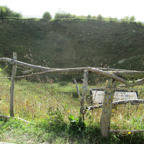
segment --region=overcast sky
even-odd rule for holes
[[[87,16],[88,15],[96,16],[100,14],[105,17],[110,17],[108,16],[114,17],[118,17],[116,18],[120,19],[126,16],[130,16],[134,15],[136,19],[136,21],[143,21],[144,23],[144,0],[0,0],[0,4],[1,6],[5,6],[5,5],[11,9],[12,10],[17,12],[21,12],[21,14],[25,17],[37,17],[41,18],[44,12],[49,11],[54,18],[55,13],[60,9],[68,13],[79,15],[83,15]]]

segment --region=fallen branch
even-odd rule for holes
[[[15,118],[21,120],[27,123],[36,124],[31,122],[30,122],[21,118],[17,117],[12,117]],[[0,115],[0,118],[8,119],[12,118],[8,116],[4,116]]]
[[[11,117],[0,115],[0,118],[7,119],[9,119]]]
[[[14,118],[16,118],[23,121],[27,123],[29,123],[36,124],[31,122],[30,122],[21,118],[17,117]]]

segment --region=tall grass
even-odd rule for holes
[[[99,133],[100,120],[102,109],[97,109],[86,113],[85,118],[85,127],[83,131],[82,125],[78,124],[77,118],[79,117],[80,102],[76,96],[77,94],[75,86],[73,83],[69,83],[64,87],[57,87],[60,85],[56,83],[50,84],[31,83],[25,80],[22,80],[15,83],[14,102],[14,109],[15,117],[19,117],[37,124],[36,126],[46,131],[50,132],[54,130],[56,134],[60,134],[59,132],[71,133],[71,136],[76,134],[75,127],[78,131],[77,136],[79,137],[77,141],[74,136],[72,140],[79,142],[79,139],[89,142],[94,143],[94,141],[91,141],[97,139],[96,133]],[[144,111],[142,103],[140,106],[135,105],[127,104],[127,105],[118,106],[117,109],[112,109],[111,128],[115,130],[119,129],[124,130],[144,130]],[[10,92],[9,94],[10,88],[10,81],[8,80],[0,81],[0,115],[5,115],[9,116],[9,106]],[[112,135],[111,140],[109,138],[109,142],[113,142],[121,137],[121,135],[115,136],[117,135]],[[87,94],[87,100],[86,104],[87,106],[91,105],[89,98],[89,91]],[[70,122],[70,116],[73,116],[73,120]],[[97,138],[102,142],[104,140],[101,138]],[[140,138],[144,140],[144,135]],[[79,84],[79,87],[82,87],[82,84]],[[140,98],[144,98],[142,94]],[[124,137],[121,139],[125,141]],[[76,125],[73,125],[75,121]],[[72,123],[73,129],[71,126]],[[97,135],[100,137],[100,134]]]

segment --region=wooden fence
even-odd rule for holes
[[[118,69],[94,67],[88,67],[68,68],[60,68],[62,69],[56,68],[51,68],[34,65],[22,62],[17,60],[17,53],[13,52],[13,59],[7,58],[0,58],[1,63],[2,62],[7,62],[12,64],[13,65],[11,78],[10,97],[10,117],[14,117],[13,105],[14,97],[14,79],[17,78],[30,77],[30,76],[42,74],[47,73],[57,73],[66,75],[69,74],[77,74],[84,73],[83,80],[83,90],[80,102],[81,105],[80,112],[84,119],[85,109],[84,105],[87,88],[88,77],[88,73],[93,73],[102,75],[110,78],[106,86],[104,100],[103,104],[102,104],[98,106],[91,106],[86,109],[89,110],[96,108],[102,108],[102,111],[100,123],[100,132],[102,136],[103,137],[107,137],[109,136],[109,132],[123,132],[120,130],[110,130],[110,123],[112,108],[113,105],[117,105],[130,102],[138,103],[144,103],[144,100],[140,99],[136,100],[130,100],[113,102],[114,93],[116,89],[116,85],[117,81],[118,81],[124,84],[123,87],[130,87],[144,84],[144,71],[126,70],[122,69]],[[15,76],[17,67],[17,65],[20,66],[31,69],[27,70],[33,72],[35,69],[40,71],[39,72],[30,74],[29,75]],[[128,78],[135,78],[139,79],[135,81],[129,81],[125,80]],[[144,130],[138,131],[140,130],[131,130],[129,131],[136,132],[144,132]],[[77,89],[78,94],[80,97],[80,94],[77,86],[76,79],[75,82]],[[23,71],[25,72],[22,73],[27,73],[27,71]],[[128,131],[130,130],[125,130]]]

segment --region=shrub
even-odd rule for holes
[[[90,15],[88,15],[87,18],[92,18],[92,16]]]
[[[83,134],[86,128],[86,125],[83,121],[81,117],[75,119],[72,114],[71,116],[70,114],[69,118],[70,124],[70,128],[69,126],[70,130],[71,131],[75,133],[75,134],[79,133]]]
[[[73,16],[69,13],[61,13],[57,12],[55,15],[55,19],[59,19],[68,18],[73,18]]]
[[[135,21],[135,16],[131,16],[129,20],[130,21],[132,22]]]
[[[60,86],[64,86],[68,85],[68,83],[63,81],[64,82],[59,82],[58,85]]]
[[[55,15],[55,19],[59,19],[68,18],[75,18],[76,16],[77,15],[73,15],[69,13],[67,13],[64,11],[63,11],[60,9]]]
[[[103,18],[101,14],[100,13],[97,17],[98,20],[102,20]]]
[[[48,11],[44,13],[43,16],[44,19],[51,20],[52,16],[51,15]]]

